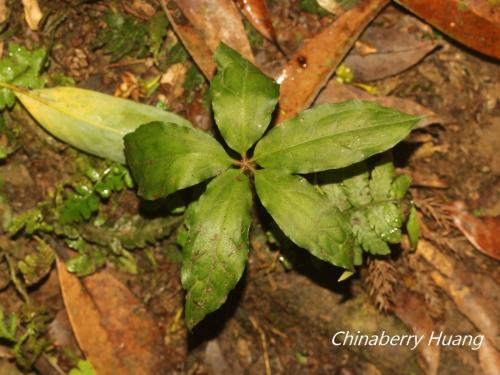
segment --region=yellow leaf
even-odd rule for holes
[[[61,87],[29,91],[1,83],[1,86],[13,89],[17,97],[36,120],[49,132],[56,137],[73,146],[88,153],[122,163],[125,163],[123,136],[133,131],[142,124],[154,121],[162,121],[168,123],[173,123],[183,126],[192,126],[189,122],[183,118],[172,113],[157,108],[93,91],[70,87]]]

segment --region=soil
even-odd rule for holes
[[[163,332],[166,346],[171,350],[169,372],[183,374],[397,374],[426,372],[421,354],[404,347],[332,347],[331,338],[336,331],[344,330],[409,334],[413,329],[402,309],[402,301],[417,299],[437,331],[476,334],[480,331],[468,315],[432,277],[434,266],[418,254],[396,247],[391,258],[373,259],[352,278],[342,283],[336,282],[341,272],[336,268],[312,259],[307,253],[288,244],[270,244],[266,235],[268,218],[260,210],[255,214],[249,262],[243,278],[222,308],[208,317],[192,332],[188,332],[178,316],[184,302],[175,239],[166,239],[149,248],[157,264],[153,266],[146,251],[134,252],[139,271],[132,275],[111,264],[107,267],[143,302]],[[421,214],[425,238],[432,243],[467,276],[481,275],[489,280],[477,285],[471,279],[469,287],[476,290],[489,283],[499,285],[498,261],[479,253],[455,227],[445,206],[457,201],[464,202],[468,211],[493,216],[500,216],[500,160],[497,150],[500,140],[500,108],[498,100],[500,85],[498,64],[443,37],[440,47],[415,66],[395,76],[370,83],[381,96],[390,95],[410,99],[434,111],[443,121],[416,131],[394,150],[396,165],[408,171],[440,181],[446,188],[413,186],[412,196]],[[148,62],[128,65],[112,64],[103,52],[92,47],[98,29],[102,27],[103,12],[111,5],[123,10],[118,2],[41,1],[42,8],[54,18],[63,17],[59,28],[38,33],[30,31],[24,23],[21,4],[12,4],[10,19],[20,28],[7,42],[14,41],[29,46],[52,45],[50,71],[61,70],[80,86],[114,94],[138,78],[147,79],[158,71]],[[54,196],[56,186],[80,173],[75,161],[78,154],[43,131],[18,105],[4,116],[18,131],[18,148],[0,166],[4,196],[14,214],[21,213]],[[332,20],[298,11],[297,1],[273,1],[271,8],[282,50],[289,54]],[[171,109],[191,119],[201,128],[210,130],[214,125],[203,103],[206,86],[191,91],[177,88],[180,84],[174,80],[164,84],[148,99],[139,91],[130,90],[129,98],[154,104],[159,100],[167,100]],[[479,374],[486,370],[477,352],[463,347],[441,348],[438,374]],[[64,307],[54,267],[48,275],[28,289],[34,307],[45,310],[51,321]],[[153,217],[161,213],[138,200],[133,191],[127,190],[103,206],[109,220],[140,212]],[[9,279],[5,263],[0,263],[0,307],[9,312],[21,311],[23,303]],[[271,73],[285,61],[283,54],[267,40],[255,49],[258,61]],[[17,260],[34,250],[37,241],[23,235],[12,238],[2,231],[0,246],[15,246]],[[30,370],[43,374],[56,373],[41,357]],[[412,16],[402,9],[390,5],[379,17]],[[59,358],[61,369],[69,369],[60,348],[54,348],[50,355]],[[289,251],[297,252],[291,270],[282,256]],[[498,296],[492,295],[489,301],[491,311],[498,312]],[[65,248],[62,239],[52,238],[54,248]],[[0,364],[13,363],[0,349]]]

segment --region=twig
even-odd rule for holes
[[[250,316],[249,319],[255,329],[258,331],[263,349],[264,361],[265,371],[266,375],[272,375],[272,374],[267,346],[267,342],[265,333],[262,329],[258,324],[256,320],[253,316]]]

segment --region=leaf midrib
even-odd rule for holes
[[[261,159],[269,157],[271,155],[279,153],[285,150],[289,151],[294,149],[300,147],[307,145],[311,143],[318,142],[332,137],[336,137],[342,135],[348,135],[349,133],[353,133],[369,129],[376,129],[391,126],[409,121],[407,118],[406,120],[402,120],[377,126],[370,126],[359,128],[358,129],[345,131],[331,134],[317,138],[311,139],[304,142],[298,143],[288,147],[284,147],[270,152],[264,153],[260,155],[255,158],[257,162]]]

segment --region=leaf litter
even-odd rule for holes
[[[470,196],[472,200],[468,202],[472,202],[472,206],[474,207],[478,207],[479,205],[486,204],[487,201],[484,201],[478,202],[477,199],[473,193],[474,191],[474,187],[469,185],[471,184],[470,179],[465,178],[467,179],[464,183],[462,190],[458,190],[464,194],[471,194]],[[491,355],[493,354],[488,355],[483,353],[485,351],[481,351],[480,355],[481,363],[482,366],[489,366],[491,367],[494,360],[494,359],[491,358],[494,358],[496,354]],[[446,53],[446,50],[445,53],[439,55],[439,60],[437,60],[431,59],[431,63],[434,64],[438,61],[442,62],[445,66],[446,65],[450,64],[450,61],[453,61],[453,56],[450,51],[450,53]],[[221,350],[226,353],[228,352],[228,343],[232,343],[231,339],[227,336],[222,335],[218,340]],[[438,110],[432,101],[427,99],[423,94],[424,100],[419,100],[420,105],[423,105],[422,104],[426,107],[433,108],[435,111]],[[232,332],[238,332],[239,336],[240,335],[239,339],[242,340],[247,340],[250,336],[245,331],[241,331],[241,328],[239,328]],[[396,88],[399,81],[398,82],[397,76],[394,80],[389,80],[389,83],[396,86],[392,86],[396,93],[401,93],[401,89]],[[317,360],[319,353],[317,354],[310,354],[307,358],[310,365],[314,363],[315,360]],[[264,322],[263,328],[265,330],[266,334],[273,335],[272,331],[271,333],[271,328],[274,329],[273,325],[268,325]],[[279,361],[283,361],[283,363],[285,363],[289,366],[291,366],[290,362],[286,359],[287,357],[282,354],[284,356],[278,358]],[[413,100],[414,97],[418,97],[419,93],[422,93],[422,91],[418,91],[418,87],[414,93],[409,93]],[[424,163],[429,160],[429,157],[436,157],[432,155],[421,159],[417,162],[419,162],[421,166],[423,162]],[[251,309],[254,305],[251,303],[245,302],[247,303],[243,305],[245,310],[246,309]],[[238,341],[238,353],[243,353],[245,352],[241,349],[240,351],[240,346],[242,349],[245,345],[239,345],[242,341]],[[275,335],[277,336],[273,336],[273,340],[281,340],[279,335]],[[485,180],[485,177],[481,177],[482,175],[477,178],[482,181],[487,181],[489,180]],[[412,76],[415,81],[415,79],[410,70],[410,82],[412,78]],[[441,60],[441,55],[444,58],[452,59],[452,60]],[[488,90],[488,82],[486,82],[484,87]],[[437,63],[438,68],[442,68],[442,67],[441,63]],[[274,5],[270,7],[271,12],[276,6]],[[488,349],[490,353],[492,353],[491,346],[490,344],[489,349]],[[282,39],[283,35],[280,30],[279,34]],[[230,366],[234,366],[233,362],[230,361]],[[259,322],[263,321],[265,322],[267,320],[263,320],[259,319]],[[283,341],[283,343],[287,342],[290,343],[290,340],[286,341]],[[432,133],[434,133],[434,130],[428,130]],[[472,280],[475,276],[469,276]],[[385,93],[385,92],[383,94],[378,96],[383,97]],[[449,106],[448,105],[444,106],[444,107],[448,108]],[[200,366],[203,366],[203,360],[201,360],[202,365]],[[473,75],[472,79],[474,80],[475,78]],[[493,353],[495,353],[495,349],[493,349]],[[297,364],[292,365],[297,367]],[[425,63],[429,65],[429,62]],[[487,90],[483,91],[487,93]],[[468,173],[464,173],[465,176]],[[496,274],[492,274],[493,277]],[[319,349],[319,352],[321,352],[321,349]],[[323,357],[324,360],[327,357]],[[259,366],[258,369],[262,369]],[[456,189],[455,192],[454,194],[456,194]],[[271,358],[273,358],[272,356],[271,354]],[[482,108],[481,111],[483,111]],[[233,346],[236,347],[236,345]],[[480,73],[475,73],[478,74]],[[485,112],[480,112],[483,113]],[[452,127],[454,126],[453,124]],[[455,189],[457,188],[452,188]],[[471,258],[474,259],[476,258]],[[292,277],[294,276],[289,276]],[[438,284],[441,285],[443,284]]]

